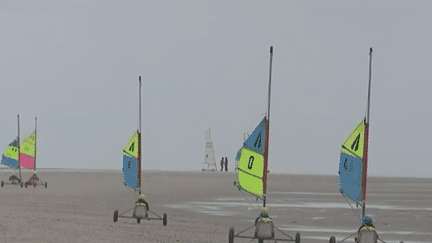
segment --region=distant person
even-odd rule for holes
[[[228,171],[228,160],[226,156],[225,159],[225,171]]]
[[[222,157],[221,162],[221,171],[223,171],[224,161],[224,157]]]

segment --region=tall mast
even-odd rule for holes
[[[19,114],[17,115],[18,127],[18,142],[17,140],[18,144],[18,162],[19,176],[20,182],[22,179],[21,173],[20,162],[20,129],[19,118]]]
[[[139,190],[139,194],[141,194],[141,76],[139,76],[139,122],[138,141],[138,161],[137,165],[138,169],[137,177]]]
[[[266,205],[266,201],[267,181],[268,161],[269,140],[269,135],[270,107],[271,87],[271,78],[272,64],[273,50],[273,46],[271,46],[270,49],[270,61],[269,78],[268,99],[268,109],[266,122],[265,131],[265,143],[264,158],[263,179],[263,198],[264,196],[263,204],[264,208]]]
[[[35,117],[35,139],[34,137],[35,141],[35,148],[34,163],[34,171],[36,171],[36,155],[37,155],[36,151],[37,145],[36,147],[37,141],[37,117]]]
[[[371,69],[372,57],[372,48],[370,48],[370,54],[369,52],[370,57],[369,68],[369,76],[368,95],[367,112],[367,116],[365,119],[364,140],[363,160],[362,175],[362,195],[363,207],[362,214],[364,217],[366,205],[365,204],[366,198],[367,176],[368,152],[368,148],[369,128],[370,104],[370,100],[371,80],[371,75],[372,67]]]

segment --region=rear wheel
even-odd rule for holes
[[[229,233],[229,243],[233,243],[234,241],[234,228],[230,228]]]
[[[166,226],[167,224],[167,215],[165,212],[163,215],[163,225]]]
[[[328,242],[332,243],[336,243],[336,239],[335,236],[331,236],[330,239],[330,241]]]
[[[264,240],[262,239],[258,239],[258,243],[264,243]]]
[[[20,186],[23,187],[23,183],[20,183]],[[26,187],[27,187],[27,186],[26,185]]]
[[[4,181],[1,181],[1,187],[5,186],[4,185]]]
[[[47,182],[45,182],[45,188],[47,188]]]
[[[300,243],[301,239],[300,238],[300,234],[301,233],[297,232],[295,238],[295,243]]]
[[[36,188],[36,183],[34,183],[34,188]]]
[[[141,218],[137,218],[137,223],[140,224]]]
[[[116,221],[117,223],[118,217],[118,210],[115,210],[113,219],[115,223]]]

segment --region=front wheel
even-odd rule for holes
[[[295,238],[295,243],[300,243],[301,239],[300,238],[300,234],[301,233],[297,232]]]
[[[163,225],[166,226],[167,224],[167,215],[165,212],[163,215]]]
[[[141,218],[137,218],[137,223],[140,224]]]
[[[47,182],[45,182],[45,188],[47,188]]]
[[[335,236],[331,236],[330,239],[329,243],[336,243],[336,240]]]
[[[230,228],[229,233],[229,243],[233,243],[234,241],[234,228]]]
[[[5,186],[4,185],[4,181],[1,181],[1,187]]]
[[[117,223],[118,217],[118,210],[115,210],[113,219],[115,223],[116,221]]]
[[[21,189],[23,187],[23,183],[20,183]],[[27,186],[26,185],[26,187],[27,187]]]
[[[36,182],[34,185],[34,188],[36,188]]]

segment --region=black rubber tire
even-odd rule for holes
[[[234,227],[230,228],[229,233],[229,243],[233,243],[234,241],[234,228],[232,228]]]
[[[23,187],[23,183],[20,183],[21,189]],[[26,185],[26,187],[27,187],[27,186]]]
[[[330,243],[336,243],[336,239],[335,236],[331,236],[329,242]]]
[[[262,239],[258,239],[258,243],[264,243],[264,240]]]
[[[36,188],[36,182],[34,185],[34,188]]]
[[[115,223],[116,221],[117,223],[118,217],[118,210],[115,210],[113,219]]]
[[[167,215],[165,212],[163,215],[163,225],[166,226],[167,226]]]
[[[140,224],[141,218],[137,218],[137,223]]]
[[[47,188],[47,182],[45,182],[45,188]]]
[[[23,186],[26,188],[29,186],[26,184]]]
[[[4,185],[4,181],[1,181],[1,187],[5,186]]]
[[[297,232],[295,238],[295,243],[300,243],[301,239],[300,234],[301,233]]]

